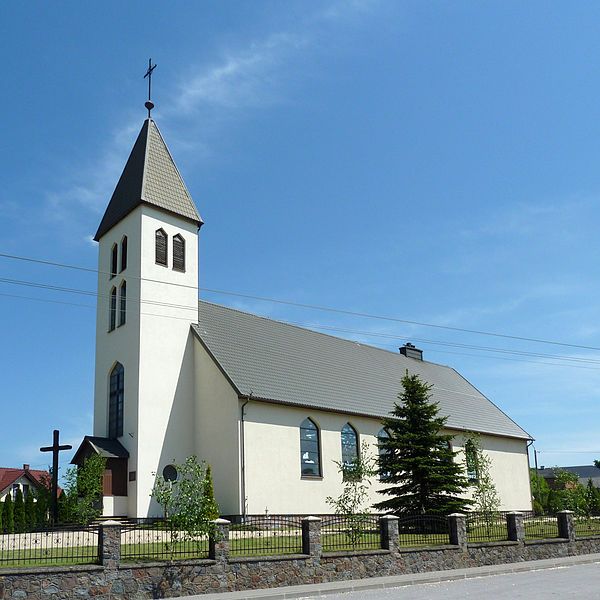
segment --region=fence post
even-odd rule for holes
[[[568,510],[564,510],[557,513],[558,525],[558,534],[560,538],[566,539],[571,542],[576,540],[574,524],[573,511]]]
[[[506,520],[508,535],[508,540],[513,541],[523,542],[525,539],[524,518],[522,513],[514,511],[506,514]]]
[[[321,519],[314,516],[309,516],[302,519],[302,553],[308,555],[315,559],[319,560],[322,554],[321,531]]]
[[[392,515],[385,515],[380,517],[380,521],[381,547],[394,553],[397,553],[399,549],[399,527],[398,525],[399,517]]]
[[[117,568],[120,562],[121,552],[120,541],[121,543],[121,525],[118,521],[108,520],[99,526],[98,537],[98,542],[99,558],[100,564],[108,568]]]
[[[459,513],[452,513],[448,517],[450,544],[459,546],[463,550],[467,550],[467,524],[466,515]]]
[[[229,529],[231,522],[225,519],[220,518],[212,521],[215,526],[215,532],[209,536],[209,558],[218,562],[228,562],[230,548],[229,535]]]

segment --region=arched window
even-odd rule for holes
[[[347,466],[352,466],[358,458],[358,435],[355,429],[347,422],[341,430],[342,465]]]
[[[123,281],[120,287],[119,306],[119,326],[125,324],[126,320],[126,302],[127,304],[126,295],[126,281]]]
[[[124,392],[124,368],[122,364],[117,363],[112,370],[110,374],[109,416],[108,438],[116,438],[123,435]]]
[[[168,254],[168,237],[165,231],[162,228],[155,231],[155,263],[162,265],[167,266]]]
[[[390,438],[389,432],[383,427],[377,434],[378,446],[379,472],[379,479],[382,480],[386,479],[390,471],[382,469],[382,462],[384,458],[391,455],[391,453],[389,449],[384,446]]]
[[[111,251],[110,279],[111,278],[112,278],[116,275],[117,271],[118,259],[118,248],[117,244],[113,244]]]
[[[127,236],[123,236],[121,243],[121,259],[120,270],[122,271],[126,269],[127,265],[127,245],[128,241]]]
[[[185,239],[180,235],[178,234],[173,237],[173,269],[180,271],[185,271]]]
[[[467,440],[464,450],[465,452],[466,467],[467,473],[467,479],[472,482],[477,480],[479,476],[478,469],[478,457],[477,455],[478,451],[475,445],[471,440]]]
[[[117,292],[116,287],[113,287],[110,292],[109,309],[109,331],[113,331],[116,326],[116,321],[117,299]]]
[[[315,423],[309,417],[300,424],[300,441],[301,475],[309,477],[319,477],[321,474],[320,459],[320,451],[319,430]]]

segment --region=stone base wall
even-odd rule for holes
[[[319,556],[299,555],[275,558],[184,561],[172,563],[120,564],[115,566],[51,567],[0,571],[0,599],[26,598],[31,600],[84,598],[136,600],[182,596],[196,594],[286,586],[470,567],[595,553],[600,552],[600,537],[575,541],[553,540],[534,542],[504,542],[468,545],[463,547],[451,546],[422,550],[383,550],[358,553],[338,553]]]

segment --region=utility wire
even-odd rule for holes
[[[294,307],[372,319],[396,322],[412,325],[501,338],[582,349],[600,351],[600,347],[569,343],[559,341],[486,331],[417,321],[351,310],[298,302],[218,289],[199,287],[198,289],[206,292],[280,304]],[[0,258],[17,260],[57,267],[111,275],[110,272],[73,265],[8,254],[0,252]],[[127,278],[195,289],[193,286],[138,277],[131,277]]]

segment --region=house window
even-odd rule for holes
[[[12,500],[15,501],[17,496],[17,494],[20,488],[19,484],[13,484],[12,487]]]
[[[185,239],[180,235],[178,234],[173,237],[173,269],[180,271],[185,271]]]
[[[119,306],[119,326],[124,325],[126,321],[126,281],[123,281],[120,287]]]
[[[385,480],[390,474],[390,472],[382,469],[382,462],[384,458],[391,455],[390,449],[385,447],[385,445],[391,437],[388,432],[384,427],[377,433],[378,446],[379,472],[379,480]]]
[[[317,477],[321,476],[320,458],[320,451],[319,430],[315,423],[309,417],[300,424],[300,443],[301,475],[304,477]]]
[[[117,363],[111,372],[110,377],[109,415],[108,438],[116,438],[123,435],[124,395],[124,368],[122,364]]]
[[[467,478],[470,482],[477,481],[479,476],[478,469],[478,464],[477,449],[474,443],[470,440],[468,440],[465,445],[465,456],[466,462]]]
[[[117,271],[118,257],[118,248],[117,244],[113,244],[111,251],[110,279],[111,278],[112,278],[116,275]]]
[[[168,237],[166,233],[163,229],[158,229],[155,233],[155,262],[160,265],[167,266],[167,258],[168,260],[167,249]]]
[[[30,485],[28,484],[22,484],[23,495],[24,499],[26,499],[30,493]]]
[[[345,467],[349,467],[355,464],[358,457],[358,435],[355,429],[347,422],[341,430],[341,439],[342,463]]]
[[[117,298],[117,292],[116,287],[112,287],[110,294],[109,319],[109,331],[113,331],[116,326],[116,320]]]
[[[128,241],[127,236],[123,236],[121,243],[121,259],[120,270],[123,271],[126,269],[127,265],[127,247]]]

